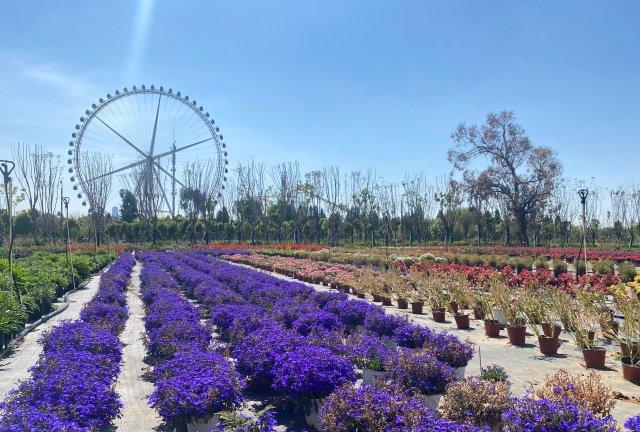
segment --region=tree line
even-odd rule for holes
[[[401,181],[389,181],[372,169],[343,173],[337,165],[302,173],[296,162],[287,162],[270,167],[254,161],[238,165],[230,174],[226,188],[218,199],[194,179],[208,178],[209,170],[205,164],[193,164],[184,169],[194,181],[179,193],[180,213],[173,217],[142,210],[141,196],[126,188],[120,189],[119,217],[115,218],[105,212],[103,203],[99,215],[71,220],[71,235],[79,241],[158,242],[168,241],[211,242],[366,244],[449,244],[458,242],[480,244],[567,245],[580,243],[582,231],[582,207],[576,190],[588,187],[589,193],[584,210],[586,234],[589,245],[604,244],[633,247],[640,232],[640,187],[627,185],[608,192],[596,185],[562,178],[562,163],[551,148],[533,144],[511,111],[488,114],[484,123],[478,126],[461,123],[452,134],[452,145],[448,155],[452,172],[434,178],[422,173],[407,174]],[[62,241],[62,219],[56,209],[60,168],[56,158],[45,153],[41,148],[18,145],[15,153],[19,188],[17,199],[27,205],[14,219],[16,235],[35,243]],[[0,231],[4,239],[8,220],[4,201]]]

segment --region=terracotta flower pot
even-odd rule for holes
[[[502,327],[500,323],[496,320],[484,320],[485,329],[485,333],[487,337],[499,337]]]
[[[437,322],[441,323],[445,322],[445,312],[444,308],[433,308],[432,311],[432,316],[434,321]]]
[[[474,319],[479,320],[484,320],[485,316],[484,310],[482,308],[476,307],[474,308],[473,309]]]
[[[455,314],[454,317],[456,324],[457,328],[460,329],[469,329],[470,326],[469,323],[470,322],[468,314]]]
[[[453,302],[453,301],[449,303],[449,305],[453,313],[456,314],[458,311],[459,307],[457,302]]]
[[[411,305],[412,313],[415,314],[422,314],[423,312],[423,307],[424,303],[419,301],[417,302],[412,302]]]
[[[541,324],[544,336],[549,337],[557,338],[561,335],[562,327],[559,325],[554,325],[552,328],[551,324],[547,323],[545,323]]]
[[[546,356],[556,355],[559,348],[561,344],[560,340],[556,337],[538,336],[539,345],[539,349],[542,354]]]
[[[384,306],[391,306],[392,304],[392,302],[390,298],[384,297],[380,299],[382,300],[381,301],[383,305]]]
[[[629,344],[625,342],[621,342],[620,345],[621,353],[621,357],[632,357],[638,359],[640,358],[640,344]]]
[[[630,357],[621,357],[622,369],[622,373],[624,379],[631,382],[635,384],[640,384],[640,364],[636,363],[637,364],[632,364]]]
[[[397,304],[399,309],[408,309],[408,304],[407,300],[400,298],[397,299]]]
[[[605,365],[606,351],[604,348],[597,348],[593,349],[582,349],[585,364],[587,368],[600,369],[604,369]]]
[[[510,344],[516,346],[521,346],[525,344],[526,331],[526,327],[521,325],[517,325],[515,326],[508,326],[507,331],[509,339]]]

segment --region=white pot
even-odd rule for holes
[[[424,398],[426,406],[430,409],[435,412],[437,412],[440,401],[442,394],[437,394],[439,395],[435,395],[425,396]]]
[[[463,379],[465,376],[465,374],[466,366],[461,367],[455,368],[455,370],[456,374],[459,379]]]
[[[309,426],[315,427],[317,430],[320,426],[319,412],[322,405],[323,399],[312,399],[309,404],[306,405],[304,409],[306,423]]]
[[[493,315],[498,322],[502,324],[506,324],[507,322],[507,318],[502,311],[498,310],[497,308],[493,308],[492,313],[493,311]]]
[[[376,371],[368,369],[363,369],[362,378],[362,384],[365,385],[372,385],[375,378],[380,377],[382,377],[386,375],[386,371]]]
[[[187,424],[187,432],[209,432],[215,427],[219,420],[219,414],[215,414],[208,419],[201,419]]]

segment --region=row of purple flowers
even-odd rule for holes
[[[108,427],[120,412],[122,404],[114,388],[115,381],[119,373],[123,347],[117,335],[123,330],[128,316],[125,291],[135,259],[129,254],[123,254],[101,277],[97,293],[81,312],[79,320],[61,323],[42,336],[43,351],[35,366],[31,368],[31,378],[20,383],[0,406],[0,431],[30,432],[41,431],[70,432],[86,432]]]
[[[214,413],[225,410],[234,410],[241,402],[244,383],[231,362],[221,355],[210,350],[211,330],[200,323],[200,315],[198,309],[181,294],[180,286],[172,276],[159,265],[161,256],[155,253],[144,253],[139,255],[145,264],[141,274],[142,298],[146,308],[145,323],[148,353],[154,364],[153,372],[155,388],[149,400],[150,405],[157,409],[164,421],[173,426],[180,427],[187,424],[205,420]]]

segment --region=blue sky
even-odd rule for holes
[[[89,104],[110,91],[137,83],[162,84],[192,95],[216,118],[228,142],[231,165],[253,158],[268,164],[297,159],[303,170],[339,163],[344,172],[370,166],[389,179],[399,180],[405,172],[423,171],[433,177],[450,171],[446,156],[452,130],[460,121],[481,122],[488,111],[513,110],[535,143],[556,149],[570,178],[593,179],[604,188],[636,181],[640,159],[637,126],[640,122],[640,2],[547,1],[315,1],[118,1],[7,2],[0,19],[0,146],[4,157],[9,144],[18,141],[42,144],[53,151],[64,153],[74,124]]]

